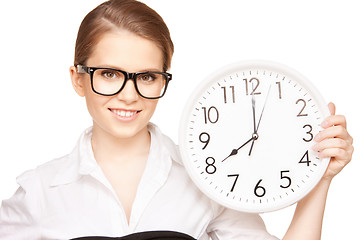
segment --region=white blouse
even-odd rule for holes
[[[53,160],[23,174],[16,179],[20,186],[15,194],[9,199],[2,201],[0,212],[0,239],[4,240],[17,239],[68,239],[85,236],[101,236],[118,237],[137,232],[159,230],[167,230],[185,233],[199,240],[212,239],[229,239],[264,240],[277,239],[267,233],[264,223],[259,215],[237,212],[222,207],[208,198],[198,190],[186,173],[181,163],[177,146],[152,123],[148,127],[151,134],[151,147],[146,167],[137,190],[136,197],[133,204],[129,223],[127,222],[125,213],[119,200],[114,190],[95,160],[91,146],[92,128],[87,129],[81,136],[74,150],[66,156]]]

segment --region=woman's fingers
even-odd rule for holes
[[[328,117],[324,119],[324,120],[321,124],[321,125],[323,128],[327,128],[332,126],[336,126],[339,125],[344,127],[345,129],[347,126],[346,120],[345,116],[341,115],[332,115]]]
[[[331,138],[339,138],[344,140],[351,144],[353,143],[353,139],[352,138],[347,131],[346,128],[340,125],[336,126],[333,126],[325,129],[316,135],[314,140],[317,142],[320,142],[326,139]]]

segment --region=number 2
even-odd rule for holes
[[[303,99],[298,99],[296,102],[297,105],[300,101],[301,102],[303,103],[303,107],[302,108],[297,116],[297,117],[308,116],[308,114],[304,114],[303,112],[306,106],[306,101]]]

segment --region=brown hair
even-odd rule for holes
[[[131,32],[139,36],[155,42],[162,52],[163,56],[163,71],[169,70],[171,63],[171,59],[174,51],[174,47],[167,27],[161,16],[152,9],[143,3],[133,0],[110,0],[103,3],[87,14],[81,24],[78,33],[75,49],[75,54],[74,65],[82,64],[85,65],[87,60],[91,54],[94,47],[105,33],[115,30],[123,29]]]

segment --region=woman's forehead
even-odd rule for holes
[[[139,71],[139,69],[153,69],[162,70],[163,60],[162,52],[155,42],[149,40],[127,31],[117,31],[104,34],[99,41],[94,47],[92,53],[87,61],[87,65],[92,66],[96,64],[116,66],[119,68],[126,69],[126,71]]]

